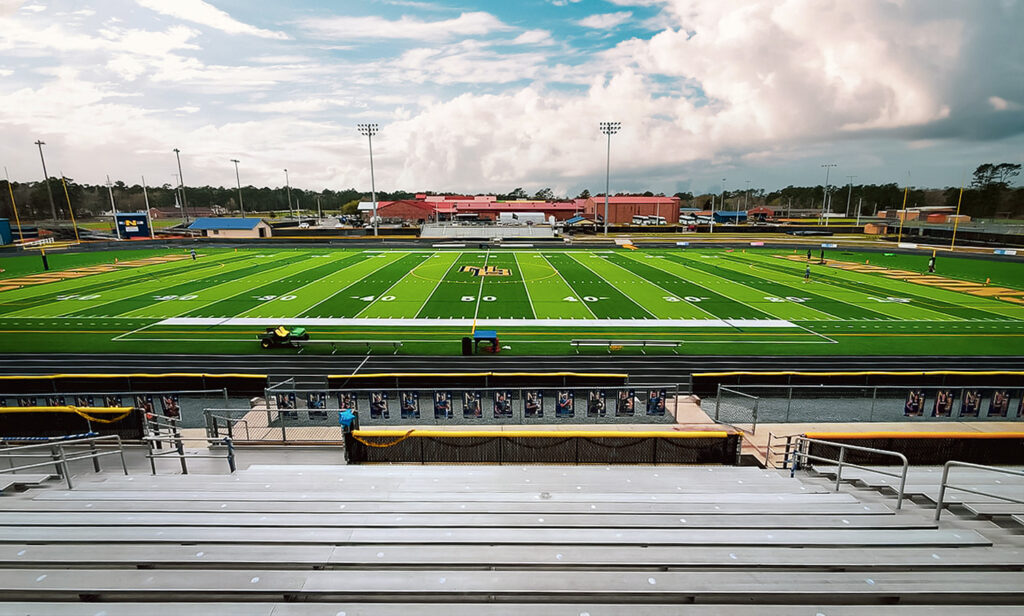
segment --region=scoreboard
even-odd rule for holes
[[[142,238],[150,238],[150,226],[145,212],[137,212],[135,213],[118,213],[116,216],[116,222],[121,238],[127,239]]]

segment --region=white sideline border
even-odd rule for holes
[[[552,319],[524,319],[420,318],[346,318],[324,317],[240,317],[230,318],[198,317],[171,317],[163,320],[153,325],[248,326],[276,326],[281,324],[299,326],[389,326],[393,327],[408,326],[460,326],[471,327],[475,323],[477,328],[491,327],[598,327],[689,328],[802,328],[787,320],[765,319]]]

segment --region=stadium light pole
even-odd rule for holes
[[[108,193],[112,209],[112,213],[115,226],[115,231],[118,239],[121,239],[121,237],[117,219],[117,211],[116,206],[112,192],[112,183],[110,179],[109,175],[107,175],[107,181]]]
[[[599,122],[600,131],[607,136],[606,174],[606,186],[604,204],[604,235],[608,235],[609,198],[610,176],[610,146],[611,136],[619,131],[621,127],[621,122]]]
[[[858,176],[854,175],[847,176],[849,180],[848,199],[846,209],[845,217],[848,218],[849,216],[849,211],[851,202],[852,192],[852,181]]]
[[[834,163],[828,163],[826,164],[822,164],[821,167],[826,168],[826,181],[823,195],[822,212],[820,220],[825,220],[825,215],[826,202],[828,195],[829,179],[829,175],[830,169],[838,165]]]
[[[46,186],[53,221],[57,222],[57,216],[55,204],[53,197],[48,175],[45,164],[45,159],[43,153],[42,147],[46,143],[38,139],[35,143],[38,146],[44,174],[44,182]]]
[[[746,184],[746,191],[744,201],[744,208],[745,210],[749,209],[748,200],[749,202],[750,183],[750,179],[745,180]]]
[[[234,163],[236,174],[236,182],[238,191],[239,199],[239,204],[241,217],[244,218],[244,207],[242,199],[242,193],[240,183],[239,172],[238,165],[240,161],[237,159],[230,159]]]
[[[182,211],[185,223],[189,223],[189,216],[187,210],[187,200],[185,191],[182,171],[180,159],[180,150],[177,148],[173,148],[176,155],[178,170],[179,187],[181,194],[182,203],[181,204]]]
[[[145,207],[146,209],[146,218],[150,233],[150,238],[155,239],[155,232],[152,224],[150,203],[149,202],[147,185],[144,176],[141,176]],[[69,201],[69,209],[70,207],[70,199]]]
[[[288,171],[285,167],[284,172],[286,180],[286,189],[289,211],[289,216],[293,216],[292,208],[292,204],[290,190],[290,185]]]
[[[372,205],[373,227],[374,235],[378,236],[378,227],[377,204],[375,189],[375,185],[372,144],[372,137],[379,132],[379,125],[376,123],[367,123],[365,124],[357,124],[357,128],[360,134],[368,138],[370,167],[371,175],[371,195]]]

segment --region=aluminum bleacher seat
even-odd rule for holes
[[[376,616],[442,613],[446,616],[548,614],[572,616],[765,614],[854,615],[878,613],[938,616],[963,613],[962,604],[985,605],[986,616],[1018,613],[1024,602],[1024,547],[989,522],[933,521],[928,510],[912,507],[896,513],[879,494],[836,493],[826,480],[748,468],[656,467],[530,467],[369,466],[351,467],[252,468],[233,475],[141,476],[96,475],[78,480],[73,490],[50,487],[4,497],[0,520],[0,613],[120,616],[150,612],[157,601],[160,611],[202,616],[318,614]]]

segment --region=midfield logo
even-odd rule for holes
[[[492,266],[478,267],[480,266],[464,266],[460,268],[460,272],[469,273],[473,274],[475,276],[509,276],[511,272],[509,269],[499,268]]]

